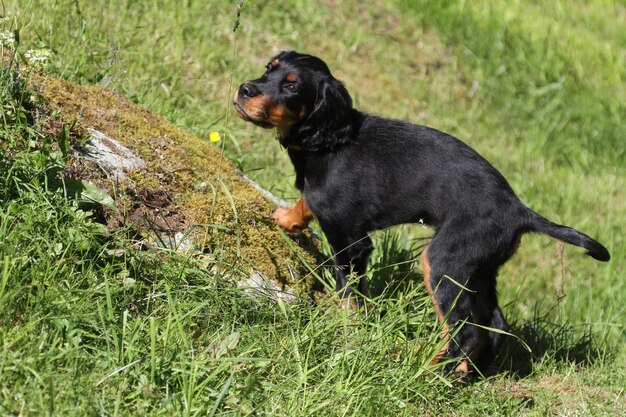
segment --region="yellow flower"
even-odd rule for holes
[[[215,131],[214,132],[210,132],[209,137],[210,141],[213,142],[219,142],[221,138],[221,136],[219,132]]]

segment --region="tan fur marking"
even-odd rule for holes
[[[271,63],[272,68],[274,68],[278,67],[279,63],[279,61],[276,57],[276,59],[274,59]]]
[[[449,331],[447,323],[445,321],[445,317],[435,299],[433,295],[433,290],[430,282],[431,274],[431,268],[428,259],[428,248],[425,248],[420,257],[420,261],[423,271],[424,281],[428,292],[432,297],[433,305],[439,321],[443,323],[442,337],[447,341]],[[431,362],[431,365],[438,363],[446,353],[448,349],[448,342],[437,354]]]
[[[276,127],[281,135],[286,135],[291,127],[296,123],[301,120],[300,114],[296,114],[285,107],[272,100],[269,96],[262,94],[243,100],[239,100],[238,94],[235,94],[234,100],[243,110],[245,114],[239,112],[239,116],[246,120],[251,119],[258,122],[269,123],[272,127]]]
[[[304,106],[297,114],[293,112],[284,106],[271,99],[268,95],[262,94],[249,98],[240,100],[238,91],[236,91],[233,98],[234,103],[243,108],[243,113],[238,108],[238,115],[245,120],[251,120],[267,123],[276,128],[281,136],[286,136],[293,125],[302,120],[309,114]]]
[[[455,368],[455,372],[462,374],[467,374],[473,371],[473,367],[472,363],[477,363],[488,345],[489,341],[485,330],[479,328],[480,335],[478,344],[474,350],[470,353],[469,358],[464,360]],[[431,268],[428,259],[428,248],[426,248],[420,257],[420,261],[422,266],[424,277],[424,281],[428,292],[433,297],[433,291],[430,281],[431,273]],[[443,324],[442,337],[447,340],[448,339],[449,329],[447,323],[445,323],[445,317],[438,305],[434,297],[433,298],[433,304],[436,313],[439,319]],[[431,362],[431,365],[438,363],[447,352],[448,347],[448,342],[437,354]],[[481,313],[472,309],[471,313],[475,322],[480,323],[484,321]]]
[[[468,358],[463,360],[455,369],[455,372],[462,374],[468,374],[473,371],[474,366],[482,355],[487,345],[487,340],[486,335],[481,335],[478,346],[471,352]]]
[[[471,364],[468,360],[464,360],[455,368],[455,372],[459,374],[467,375],[471,372],[473,368]]]
[[[487,331],[481,328],[478,328],[479,334],[479,340],[477,345],[472,351],[469,355],[467,359],[465,359],[455,368],[455,372],[462,374],[468,374],[473,371],[474,366],[472,365],[477,363],[483,355],[486,349],[489,344],[489,339],[487,333]],[[472,309],[471,313],[474,321],[478,323],[483,323],[482,315],[476,311]],[[471,325],[470,323],[465,325]]]
[[[359,306],[358,303],[354,297],[348,297],[350,298],[342,299],[340,305],[342,310],[344,310],[350,312],[355,312],[359,310]]]
[[[303,197],[291,208],[287,208],[281,207],[276,209],[270,214],[270,218],[287,233],[298,234],[302,232],[307,227],[311,220],[315,217],[308,207]]]
[[[295,73],[290,73],[286,75],[286,80],[290,82],[294,82],[297,81],[297,77]]]
[[[294,113],[282,105],[275,103],[268,108],[268,116],[267,120],[276,127],[278,131],[281,136],[286,136],[291,128],[296,123],[301,120],[298,114]]]
[[[238,95],[236,92],[234,99],[235,103],[239,105],[244,110],[245,114],[238,111],[239,116],[245,120],[252,119],[256,121],[269,122],[267,115],[267,108],[271,105],[271,101],[269,97],[263,94],[259,95],[244,100],[240,100]]]

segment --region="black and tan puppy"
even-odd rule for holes
[[[347,285],[350,272],[361,277],[359,287],[361,293],[367,293],[366,264],[373,247],[367,233],[399,224],[423,222],[435,228],[435,236],[421,257],[426,287],[433,296],[435,309],[451,338],[438,357],[457,358],[456,370],[465,373],[488,364],[496,353],[503,337],[501,333],[486,331],[484,327],[507,330],[508,326],[498,305],[496,291],[497,270],[515,253],[523,233],[540,232],[562,241],[585,248],[590,256],[601,261],[609,261],[610,255],[605,247],[577,230],[551,222],[523,204],[500,173],[474,150],[454,137],[431,128],[365,114],[353,108],[349,93],[319,58],[290,51],[281,53],[270,61],[262,77],[240,85],[233,102],[241,117],[261,127],[278,129],[281,144],[286,147],[296,172],[296,186],[302,193],[302,199],[291,209],[282,208],[272,212],[272,217],[286,232],[299,232],[312,218],[316,218],[335,252],[336,288],[344,298],[353,292]]]

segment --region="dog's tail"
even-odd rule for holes
[[[572,228],[554,223],[535,212],[531,210],[531,219],[529,225],[529,231],[533,231],[546,234],[558,240],[587,249],[587,254],[598,261],[606,262],[610,260],[610,255],[607,249],[601,244],[580,231]]]

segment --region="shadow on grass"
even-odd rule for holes
[[[372,255],[369,268],[369,286],[370,292],[373,297],[382,295],[393,296],[403,292],[409,282],[415,281],[422,282],[423,276],[418,267],[419,263],[419,257],[429,238],[417,238],[409,239],[406,235],[406,229],[386,229],[374,241],[376,249]]]
[[[531,374],[535,364],[547,360],[557,364],[575,364],[579,366],[588,366],[600,361],[609,360],[612,354],[605,344],[599,341],[590,324],[555,323],[552,319],[553,313],[548,312],[541,315],[537,314],[532,320],[511,323],[509,331],[525,342],[531,349],[530,353],[516,338],[508,337],[495,361],[490,374],[506,371],[510,373],[515,377],[523,378]]]

